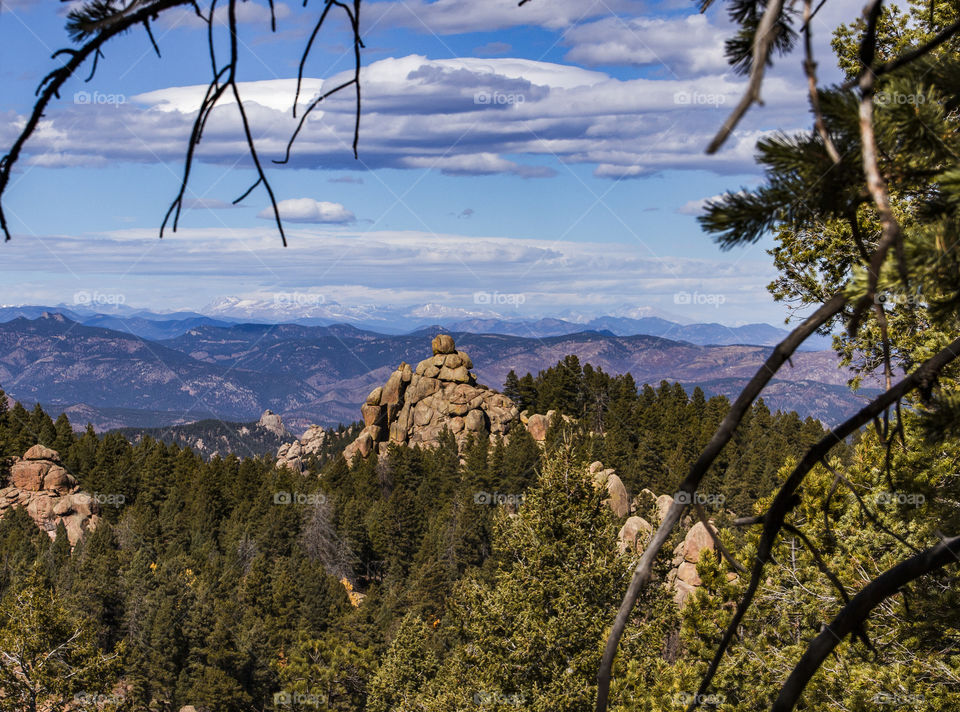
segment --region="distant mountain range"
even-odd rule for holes
[[[28,404],[40,402],[53,413],[66,412],[77,426],[90,422],[97,428],[154,427],[212,418],[240,422],[255,420],[267,408],[281,414],[291,431],[300,432],[313,423],[330,426],[357,420],[360,404],[373,387],[383,383],[400,361],[415,363],[430,355],[430,339],[441,327],[426,328],[404,335],[381,334],[346,325],[310,326],[295,324],[209,324],[201,314],[160,321],[162,334],[178,331],[168,325],[188,319],[200,320],[184,332],[165,338],[150,339],[126,330],[90,326],[58,313],[30,319],[22,316],[0,324],[0,385],[12,396]],[[763,345],[704,346],[647,335],[618,336],[609,330],[536,337],[451,331],[459,348],[471,354],[479,381],[499,389],[511,368],[521,375],[545,369],[570,353],[610,373],[631,372],[637,382],[656,384],[665,379],[703,387],[707,393],[734,397],[771,350]],[[764,397],[771,409],[790,409],[831,423],[859,408],[862,401],[846,388],[847,374],[839,369],[836,354],[826,351],[798,353]]]
[[[732,326],[715,323],[684,324],[657,316],[607,316],[585,319],[540,318],[536,319],[508,318],[488,311],[477,317],[462,309],[430,305],[404,310],[391,309],[347,308],[334,304],[298,305],[294,296],[290,295],[276,303],[227,298],[207,307],[207,313],[188,312],[160,313],[120,306],[92,309],[84,305],[64,306],[0,306],[0,323],[19,318],[35,319],[46,313],[59,313],[78,323],[128,333],[151,341],[175,338],[198,326],[228,326],[241,323],[296,324],[307,326],[327,326],[345,324],[383,334],[405,334],[427,327],[441,326],[451,331],[479,334],[497,334],[536,338],[567,335],[585,331],[609,332],[617,336],[650,335],[701,345],[775,345],[788,334],[787,330],[762,323]],[[830,349],[830,337],[814,335],[802,346],[802,350],[816,351]]]

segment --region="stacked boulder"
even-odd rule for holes
[[[344,455],[349,461],[357,453],[366,458],[375,448],[382,454],[391,443],[431,447],[437,444],[440,433],[447,428],[462,447],[472,434],[486,432],[492,437],[506,435],[519,420],[519,411],[509,398],[478,383],[470,370],[474,364],[465,352],[456,350],[453,338],[445,333],[434,338],[432,344],[433,356],[422,361],[414,368],[404,362],[393,372],[385,384],[370,393],[361,409],[365,426],[358,438],[345,449]]]
[[[302,474],[304,468],[304,460],[311,455],[318,454],[326,442],[329,434],[323,427],[312,424],[299,440],[281,445],[277,453],[278,466],[285,467]]]
[[[702,522],[697,522],[688,531],[684,539],[674,550],[673,568],[668,576],[668,584],[672,586],[674,593],[674,601],[682,607],[688,596],[696,590],[703,583],[696,571],[696,565],[705,550],[715,555],[716,550],[713,538]]]
[[[24,455],[13,463],[10,469],[9,486],[0,490],[0,518],[10,509],[24,508],[37,525],[53,538],[60,523],[64,524],[70,544],[75,545],[83,536],[85,532],[94,530],[99,522],[100,507],[95,497],[80,490],[75,479],[63,466],[58,452],[39,444],[30,448]]]

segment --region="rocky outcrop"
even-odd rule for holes
[[[629,550],[641,554],[653,533],[653,526],[643,518],[638,516],[630,516],[620,530],[618,536],[618,548],[621,553],[625,553]]]
[[[320,426],[312,425],[299,439],[291,443],[286,443],[279,448],[277,454],[277,462],[278,466],[286,467],[299,473],[304,471],[304,463],[309,456],[319,454],[328,439],[328,432]]]
[[[257,424],[260,427],[282,438],[287,438],[292,435],[285,426],[279,414],[276,414],[267,408],[261,416]]]
[[[702,582],[696,571],[696,565],[705,550],[715,554],[715,544],[712,537],[702,522],[697,522],[688,531],[684,539],[674,550],[673,569],[669,574],[668,581],[672,586],[674,591],[674,601],[682,607],[688,597]]]
[[[364,458],[376,449],[383,454],[390,443],[434,447],[443,429],[449,429],[461,447],[472,434],[487,433],[492,437],[505,436],[518,421],[518,410],[509,398],[478,383],[470,370],[474,364],[465,352],[456,350],[453,337],[441,333],[432,342],[433,355],[412,367],[404,361],[390,376],[385,384],[372,390],[361,408],[364,427],[357,439],[344,450],[344,456],[349,460],[359,453]]]
[[[604,501],[618,518],[626,517],[631,511],[631,506],[627,491],[622,481],[612,468],[604,468],[600,461],[596,461],[589,466],[588,471],[592,476],[595,487],[606,487],[609,497]]]
[[[11,509],[24,508],[41,529],[54,539],[59,524],[64,523],[70,544],[75,545],[83,536],[86,531],[92,531],[99,524],[100,505],[95,497],[80,490],[75,479],[63,466],[58,452],[41,445],[35,445],[10,466],[9,486],[0,490],[0,518]]]

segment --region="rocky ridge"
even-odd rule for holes
[[[519,421],[519,411],[509,397],[478,383],[472,371],[473,362],[465,352],[457,350],[453,338],[447,334],[440,334],[432,340],[433,355],[412,367],[403,361],[383,385],[374,389],[366,399],[362,409],[364,427],[357,439],[344,450],[344,455],[349,461],[357,452],[364,458],[376,449],[383,454],[390,443],[434,447],[441,432],[448,428],[461,447],[472,434],[488,433],[490,437],[505,436]]]
[[[83,536],[85,532],[95,530],[100,520],[100,506],[95,496],[81,491],[75,479],[63,466],[58,452],[39,444],[27,450],[23,457],[15,460],[10,469],[9,486],[0,490],[0,518],[9,510],[23,507],[30,516],[51,538],[55,538],[58,525],[64,523],[70,545],[75,545]]]

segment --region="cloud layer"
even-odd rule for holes
[[[417,54],[377,61],[363,69],[364,109],[361,125],[360,157],[363,168],[432,168],[454,175],[516,174],[526,177],[546,177],[566,164],[589,164],[598,176],[612,178],[637,177],[668,169],[703,169],[724,173],[750,171],[754,144],[761,131],[752,116],[718,156],[705,157],[702,150],[743,89],[743,80],[722,73],[685,78],[618,80],[604,73],[567,65],[512,58],[468,58],[432,60]],[[50,115],[30,145],[30,163],[48,166],[106,165],[119,161],[181,161],[195,110],[206,87],[195,86],[164,89],[108,103],[95,98],[115,96],[97,89],[79,103],[62,105]],[[349,92],[334,97],[308,119],[295,144],[290,167],[357,168],[350,148],[355,110]],[[244,83],[241,88],[261,156],[281,158],[297,122],[291,115],[295,81],[283,79]],[[228,102],[211,113],[197,157],[202,161],[232,165],[245,157],[236,107]],[[787,117],[796,116],[797,93],[775,76],[765,83],[766,120],[780,110]],[[347,76],[307,80],[302,93],[303,101]],[[8,139],[20,117],[0,128],[0,139]]]
[[[19,237],[4,247],[7,259],[0,263],[0,276],[18,301],[37,303],[69,302],[75,292],[124,295],[124,304],[163,304],[170,308],[197,308],[226,294],[262,295],[299,292],[322,295],[327,302],[401,306],[434,303],[472,309],[493,303],[494,298],[476,295],[524,295],[519,310],[531,314],[557,313],[565,308],[592,315],[611,313],[624,305],[656,308],[693,321],[774,320],[779,313],[764,288],[774,272],[761,251],[743,254],[743,261],[652,256],[646,247],[636,243],[592,243],[437,234],[422,232],[288,227],[289,248],[280,247],[277,232],[266,226],[254,229],[183,229],[158,241],[155,231],[131,229],[93,236]],[[688,298],[683,295],[722,295],[723,299]],[[21,269],[27,259],[32,266],[28,274]]]

